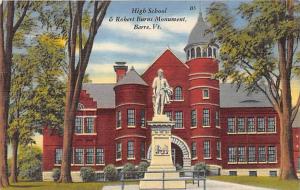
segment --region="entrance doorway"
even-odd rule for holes
[[[175,166],[179,166],[178,165],[182,167],[183,167],[183,155],[182,151],[179,146],[173,143],[171,144],[172,152],[172,157],[173,163]]]

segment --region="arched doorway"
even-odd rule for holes
[[[173,135],[172,134],[171,141],[172,145],[172,149],[175,149],[175,163],[182,163],[183,169],[187,169],[187,170],[191,168],[191,153],[189,148],[187,144],[184,140],[177,136]],[[151,160],[151,146],[150,144],[147,154],[147,159],[150,160]],[[176,154],[176,150],[178,151],[177,156]]]

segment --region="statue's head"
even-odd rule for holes
[[[163,78],[163,70],[162,69],[158,69],[157,74],[159,78]]]

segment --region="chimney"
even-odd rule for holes
[[[116,73],[116,82],[117,82],[123,78],[126,74],[128,67],[126,64],[126,62],[115,62],[114,69]]]

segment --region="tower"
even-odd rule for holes
[[[190,97],[191,119],[191,136],[192,164],[202,161],[208,163],[221,165],[221,142],[220,135],[221,137],[220,122],[220,94],[219,81],[214,78],[214,76],[218,71],[218,63],[217,59],[218,45],[211,42],[213,38],[213,34],[208,32],[209,26],[204,20],[200,11],[196,24],[189,35],[188,42],[185,49],[187,61],[186,63],[189,67],[189,89]]]

